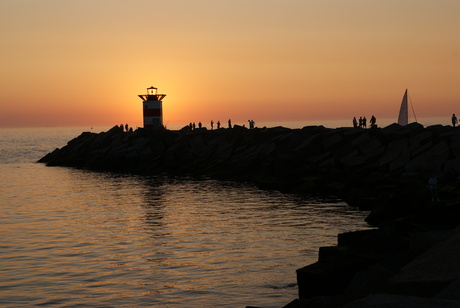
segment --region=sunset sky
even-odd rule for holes
[[[163,106],[165,125],[214,120],[254,121],[285,121],[346,119],[362,115],[396,119],[404,90],[407,88],[418,117],[448,117],[453,113],[460,113],[460,0],[160,0],[0,0],[0,127],[45,126],[113,125],[119,123],[142,124],[142,100],[136,96],[145,93],[147,87],[153,86],[166,95]]]

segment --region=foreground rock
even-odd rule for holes
[[[460,228],[449,229],[412,232],[398,232],[379,229],[340,234],[338,240],[338,246],[321,248],[318,262],[297,270],[299,289],[299,299],[286,306],[287,307],[403,307],[460,307],[460,266],[458,260],[460,253]]]
[[[424,127],[416,123],[403,127],[395,124],[381,129],[342,128],[330,129],[318,126],[292,130],[284,128],[256,129],[250,130],[237,126],[233,129],[182,131],[152,131],[141,129],[128,133],[117,127],[101,134],[85,133],[39,160],[50,166],[67,166],[97,170],[146,174],[159,174],[163,173],[251,182],[262,188],[276,189],[287,192],[311,194],[335,194],[351,205],[370,212],[366,220],[377,229],[339,235],[337,247],[321,247],[318,262],[297,270],[299,298],[287,307],[395,307],[405,302],[405,306],[433,307],[439,305],[459,304],[456,295],[459,290],[460,266],[455,262],[460,256],[460,235],[456,228],[460,219],[460,129],[441,126]],[[439,202],[433,202],[427,184],[428,179],[433,173],[439,179]]]

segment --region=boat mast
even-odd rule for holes
[[[416,115],[414,109],[410,96],[409,97],[409,102],[411,106],[412,111],[415,119],[415,122],[418,123]]]

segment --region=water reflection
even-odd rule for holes
[[[164,185],[165,179],[158,177],[149,177],[145,178],[143,182],[145,191],[143,195],[144,195],[144,201],[145,217],[144,222],[152,231],[156,232],[159,230],[163,230],[163,222],[162,220],[164,216]]]
[[[189,307],[194,306],[207,307],[211,306],[230,307],[252,305],[279,307],[296,298],[295,269],[316,261],[319,246],[333,245],[339,232],[365,228],[364,213],[357,212],[338,200],[323,200],[283,194],[275,191],[263,191],[246,184],[210,180],[198,181],[188,179],[99,173],[67,168],[48,168],[41,165],[28,165],[13,169],[10,164],[7,177],[0,177],[0,186],[9,188],[3,207],[2,230],[2,275],[0,297],[6,300],[0,304],[19,303],[14,299],[25,291],[20,285],[28,285],[29,305],[49,304],[53,302],[57,305],[114,306],[126,305],[131,307],[160,306]],[[12,179],[23,184],[14,186],[8,184]],[[24,178],[24,170],[29,176]]]

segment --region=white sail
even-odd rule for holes
[[[403,97],[400,109],[398,120],[398,124],[402,126],[404,126],[408,124],[408,109],[407,92],[407,88],[406,90]]]

